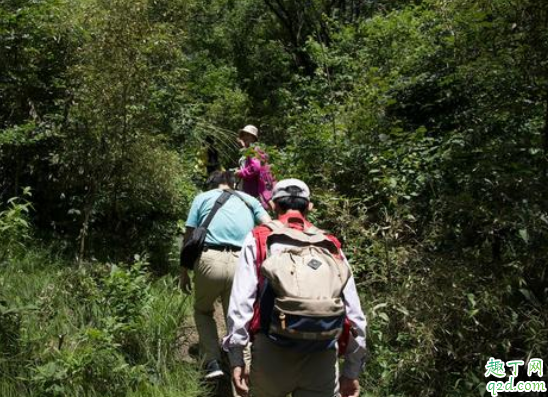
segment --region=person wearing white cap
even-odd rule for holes
[[[305,217],[312,208],[309,188],[302,180],[286,179],[278,182],[274,188],[272,199],[278,220],[255,228],[246,238],[242,247],[231,293],[227,319],[227,335],[223,340],[223,348],[228,352],[234,386],[239,395],[245,397],[251,391],[254,397],[284,397],[290,394],[294,397],[358,397],[360,388],[357,380],[364,366],[366,318],[361,308],[356,286],[349,266],[336,238],[313,226]],[[339,379],[337,352],[344,353],[344,365]],[[251,365],[244,360],[244,351],[252,341]],[[301,294],[285,294],[291,288],[306,292],[308,298]],[[317,317],[309,317],[316,310]]]

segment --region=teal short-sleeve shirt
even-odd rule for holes
[[[241,247],[246,236],[260,220],[263,216],[268,215],[257,199],[243,192],[237,192],[249,204],[249,208],[240,197],[233,194],[215,215],[208,228],[208,232],[206,238],[206,244],[217,245],[227,245]],[[186,223],[187,227],[197,228],[204,221],[211,210],[215,202],[222,193],[222,189],[213,189],[196,196],[191,206]]]

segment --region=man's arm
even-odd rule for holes
[[[179,285],[183,292],[187,294],[190,294],[192,290],[192,286],[188,272],[188,269],[183,266],[182,261],[181,263],[182,258],[180,258],[180,262],[181,271],[179,281]],[[182,248],[185,243],[189,239],[193,232],[195,228],[187,226],[185,230],[185,234],[184,235],[181,250],[182,254]]]
[[[203,202],[203,193],[196,196],[193,201],[191,205],[185,225],[185,232],[181,248],[181,255],[182,253],[182,246],[183,248],[185,243],[189,240],[196,227],[198,227],[199,221],[199,209]],[[179,284],[184,293],[190,294],[192,287],[188,271],[184,266],[180,258],[181,273],[180,274]]]
[[[263,224],[271,222],[272,220],[270,216],[263,207],[262,205],[257,198],[248,195],[249,201],[251,204],[251,208],[253,215],[255,223],[256,224]]]
[[[257,225],[268,223],[272,221],[271,217],[266,211],[261,204],[258,199],[246,193],[238,191],[233,191],[246,205],[252,213],[254,219],[254,223]]]
[[[223,349],[228,352],[229,359],[232,370],[232,380],[235,388],[239,395],[243,397],[247,397],[249,390],[248,381],[249,371],[244,360],[244,350],[249,342],[250,336],[247,328],[253,317],[255,300],[257,295],[258,279],[255,267],[256,249],[255,240],[250,232],[244,242],[240,256],[240,260],[235,275],[231,292],[230,301],[227,316],[227,335],[223,340]]]
[[[243,352],[249,341],[249,335],[247,327],[253,317],[255,300],[257,295],[258,280],[255,265],[255,254],[256,250],[255,241],[253,236],[250,232],[244,242],[239,261],[234,278],[227,315],[227,335],[223,340],[223,349],[228,352],[230,362],[232,367],[244,365]]]
[[[272,220],[270,216],[262,206],[258,200],[254,199],[255,203],[254,208],[254,215],[256,224],[263,224],[271,222]]]
[[[341,397],[358,397],[360,392],[360,387],[358,378],[363,369],[365,363],[366,343],[366,329],[367,323],[366,318],[362,310],[359,297],[353,276],[352,275],[343,291],[345,303],[346,314],[352,328],[350,335],[341,376],[340,379],[340,393]],[[348,267],[349,265],[346,258],[341,250],[342,259]]]
[[[353,329],[351,333],[349,342],[345,356],[344,364],[341,376],[349,379],[357,379],[362,371],[365,363],[366,343],[366,327],[367,325],[366,318],[362,310],[354,279],[352,276],[348,282],[343,292],[345,302],[347,318],[350,322]]]

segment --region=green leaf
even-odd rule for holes
[[[521,238],[526,244],[529,243],[529,234],[527,229],[520,229],[519,231],[519,235]]]
[[[390,321],[388,316],[387,314],[383,312],[379,312],[378,315],[381,318],[385,321],[388,322]]]

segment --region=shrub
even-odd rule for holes
[[[25,247],[24,242],[30,238],[30,226],[28,218],[30,209],[32,208],[31,203],[24,198],[31,196],[30,188],[25,188],[23,192],[23,198],[15,197],[8,200],[6,209],[0,211],[0,263],[23,251]]]

